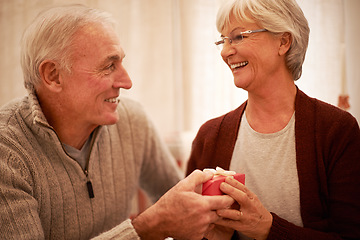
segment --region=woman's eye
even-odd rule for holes
[[[239,35],[235,35],[235,38],[234,36],[233,41],[240,41],[244,38],[243,37],[240,33]]]

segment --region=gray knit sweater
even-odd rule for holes
[[[100,239],[116,238],[121,239],[139,239],[128,217],[130,211],[131,201],[139,186],[146,190],[155,201],[172,186],[177,183],[181,176],[169,152],[159,138],[153,126],[148,119],[139,104],[128,99],[122,98],[118,108],[120,119],[117,124],[99,127],[94,135],[95,140],[91,148],[90,160],[87,175],[76,161],[66,154],[56,133],[46,120],[42,112],[35,93],[30,93],[28,97],[10,103],[0,109],[0,237],[6,239],[88,239],[96,236]],[[90,199],[86,183],[89,179],[92,183],[95,197]]]

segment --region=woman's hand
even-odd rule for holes
[[[232,197],[239,205],[237,209],[223,209],[217,211],[218,215],[223,218],[219,220],[216,223],[225,227],[229,227],[240,232],[245,235],[252,238],[259,239],[266,239],[270,231],[272,224],[273,218],[271,214],[263,205],[260,201],[257,196],[248,189],[241,183],[231,177],[227,177],[224,183],[220,184],[220,189],[226,194]]]

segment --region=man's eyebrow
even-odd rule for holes
[[[100,65],[105,65],[109,63],[110,62],[122,61],[124,59],[125,55],[126,54],[117,55],[119,54],[115,54],[113,55],[107,56],[101,63]]]
[[[115,61],[119,61],[117,60],[123,59],[118,55],[110,55],[112,56],[108,56],[105,60],[104,62]]]

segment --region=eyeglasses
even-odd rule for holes
[[[247,37],[243,35],[245,34],[249,34],[253,33],[264,32],[269,31],[266,29],[259,29],[255,30],[249,30],[241,32],[240,30],[236,30],[231,33],[229,37],[221,36],[221,39],[215,42],[215,45],[220,46],[221,46],[225,43],[225,39],[228,39],[231,46],[232,45],[237,45],[241,43],[244,37],[246,38]]]

